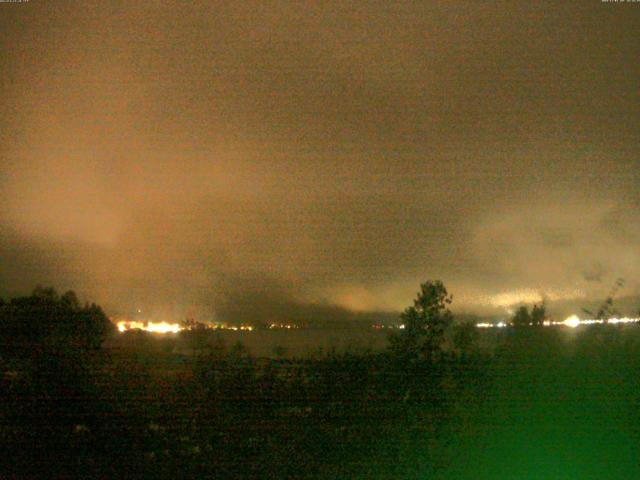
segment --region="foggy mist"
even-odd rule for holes
[[[0,295],[25,293],[39,283],[74,289],[120,314],[140,309],[162,316],[240,321],[247,316],[350,319],[367,312],[396,312],[408,304],[421,280],[440,277],[454,295],[456,308],[472,312],[500,312],[521,301],[573,302],[577,305],[605,296],[617,277],[627,281],[620,295],[634,297],[640,292],[639,104],[638,11],[599,4],[500,2],[446,10],[446,2],[366,2],[200,2],[161,4],[153,2],[111,4],[91,0],[65,3],[31,2],[0,14],[2,101],[0,105]]]

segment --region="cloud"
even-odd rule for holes
[[[511,2],[483,5],[401,2],[391,7],[384,2],[274,3],[123,4],[118,11],[92,0],[69,7],[42,3],[11,10],[0,21],[0,37],[8,47],[0,60],[4,87],[0,113],[7,123],[0,133],[0,279],[6,292],[46,282],[72,287],[124,313],[138,306],[176,316],[194,312],[240,318],[251,313],[232,305],[246,300],[244,278],[254,279],[253,292],[267,310],[252,313],[263,319],[291,309],[297,317],[354,316],[353,311],[398,311],[410,302],[421,280],[443,278],[461,308],[484,308],[485,300],[524,291],[561,296],[578,291],[590,297],[618,276],[628,279],[627,294],[638,293],[639,175],[636,87],[639,70],[635,60],[637,19],[617,11],[603,16],[600,8],[555,4],[542,19],[536,6]]]

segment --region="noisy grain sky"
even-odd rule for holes
[[[142,307],[174,315],[193,314],[214,318],[238,298],[257,310],[264,304],[330,304],[357,310],[397,310],[409,303],[421,280],[441,278],[462,308],[502,308],[519,301],[582,299],[605,295],[617,277],[626,278],[625,295],[640,292],[640,45],[640,4],[587,1],[505,1],[359,2],[341,1],[47,2],[32,0],[25,3],[0,3],[0,119],[0,294],[24,293],[39,283],[75,289],[119,312]]]

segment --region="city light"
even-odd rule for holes
[[[235,325],[202,323],[196,324],[183,323],[181,324],[176,323],[144,321],[124,320],[115,322],[119,332],[123,333],[132,330],[139,330],[154,333],[164,334],[171,333],[176,333],[187,330],[193,330],[201,328],[208,330],[221,330],[244,331],[254,331],[254,326],[245,324]]]
[[[168,333],[176,333],[183,329],[179,324],[172,324],[165,322],[150,322],[128,321],[119,321],[116,326],[120,332],[125,332],[129,330],[141,330],[153,333],[159,333],[163,334]]]
[[[576,315],[572,315],[563,321],[562,324],[572,328],[574,328],[578,327],[581,323],[580,318]]]
[[[562,321],[545,320],[542,325],[546,327],[553,326],[565,326],[571,328],[576,328],[583,325],[604,324],[627,324],[638,323],[640,322],[640,318],[620,317],[621,318],[616,317],[607,319],[580,319],[577,315],[573,314]],[[504,328],[508,326],[508,323],[501,321],[502,322],[494,323],[483,322],[475,324],[477,328]]]

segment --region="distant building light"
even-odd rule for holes
[[[563,321],[562,324],[571,328],[575,328],[581,324],[581,321],[577,315],[572,315]]]
[[[120,332],[125,332],[129,330],[141,330],[153,333],[176,333],[183,329],[179,324],[170,324],[166,322],[157,322],[159,323],[151,322],[127,321],[121,321],[117,323],[117,327]]]

